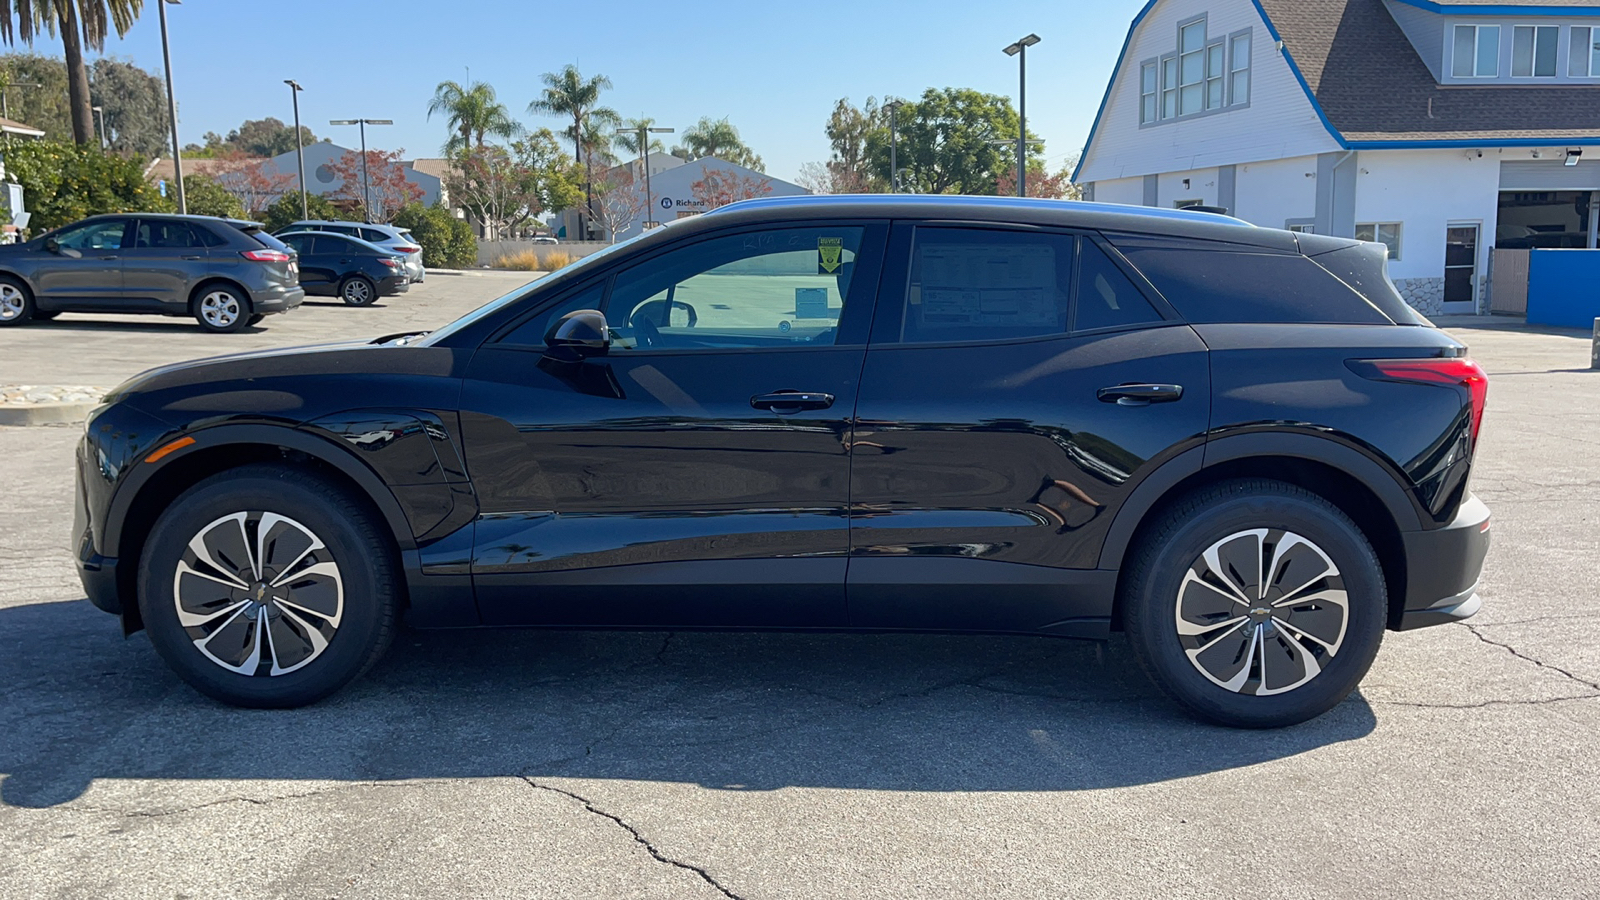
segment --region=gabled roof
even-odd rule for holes
[[[1527,86],[1441,87],[1381,0],[1255,0],[1275,38],[1283,41],[1294,68],[1336,137],[1348,147],[1448,143],[1476,146],[1597,140],[1600,135],[1600,89],[1566,84]],[[1458,3],[1452,5],[1473,7],[1473,12],[1508,10],[1505,5],[1485,2]],[[1543,6],[1563,5],[1546,0]],[[1417,7],[1424,3],[1401,0]]]
[[[0,117],[0,132],[38,138],[45,136],[45,132],[28,125],[6,118]]]

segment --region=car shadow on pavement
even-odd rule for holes
[[[210,334],[200,328],[192,317],[167,317],[145,316],[136,321],[77,318],[31,323],[24,327],[30,330],[96,333],[119,332],[136,332],[167,334],[187,332],[202,336]],[[239,333],[250,334],[266,331],[261,325],[245,326]]]
[[[384,780],[495,777],[622,779],[692,783],[717,789],[756,791],[801,787],[907,791],[1073,791],[1153,783],[1263,763],[1365,736],[1376,726],[1372,710],[1358,694],[1312,723],[1274,731],[1234,731],[1193,721],[1152,689],[1119,637],[1106,645],[1034,637],[540,631],[402,631],[384,662],[343,692],[309,709],[278,711],[232,709],[194,693],[163,666],[143,634],[124,641],[114,620],[80,601],[0,608],[0,802],[39,809],[72,801],[96,779]]]

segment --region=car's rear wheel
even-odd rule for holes
[[[265,314],[257,313],[249,316],[247,320],[247,326],[254,326],[258,324],[266,318]]]
[[[31,293],[23,283],[16,279],[8,276],[0,276],[0,327],[17,326],[27,323],[31,319],[40,317],[35,309]]]
[[[397,609],[398,567],[380,520],[363,498],[317,476],[283,466],[253,465],[212,476],[186,492],[159,517],[140,561],[138,602],[141,616],[157,652],[188,684],[213,698],[238,706],[284,708],[310,704],[335,692],[375,663],[391,639]]]
[[[202,328],[213,333],[236,333],[246,327],[251,314],[249,303],[237,289],[223,285],[206,286],[194,299],[194,316]]]
[[[372,304],[377,298],[377,288],[371,281],[362,276],[351,276],[342,282],[339,289],[339,296],[347,305],[360,307]]]
[[[1321,497],[1287,483],[1243,479],[1212,486],[1182,499],[1147,530],[1125,576],[1121,598],[1123,622],[1137,661],[1163,691],[1194,714],[1217,723],[1238,727],[1280,727],[1308,720],[1336,706],[1356,687],[1376,655],[1386,622],[1387,594],[1381,566],[1364,534],[1343,512]]]

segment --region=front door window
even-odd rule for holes
[[[57,237],[58,244],[62,247],[83,251],[121,250],[126,223],[122,218],[99,221],[61,232]]]

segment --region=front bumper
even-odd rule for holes
[[[1396,630],[1407,630],[1466,619],[1476,613],[1482,604],[1477,592],[1485,559],[1490,543],[1490,511],[1475,495],[1469,495],[1451,524],[1436,530],[1402,534],[1407,570],[1407,587],[1404,607],[1392,625]]]

